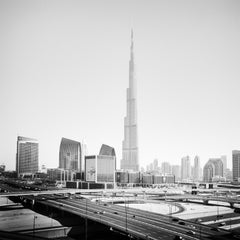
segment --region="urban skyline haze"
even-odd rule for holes
[[[231,168],[232,150],[240,149],[240,115],[238,110],[240,101],[239,89],[240,85],[240,1],[235,0],[161,1],[146,1],[142,0],[122,1],[93,0],[87,1],[52,1],[0,0],[0,110],[1,114],[0,123],[0,164],[5,163],[7,170],[15,170],[17,144],[16,140],[18,135],[37,139],[39,143],[39,163],[51,167],[58,167],[60,142],[62,137],[86,143],[89,154],[97,154],[102,144],[107,144],[115,148],[118,168],[122,157],[122,142],[124,134],[124,125],[123,118],[126,114],[126,90],[128,86],[128,67],[131,29],[134,29],[134,50],[138,91],[137,100],[138,104],[139,164],[144,167],[156,158],[163,162],[167,161],[171,164],[180,164],[182,156],[190,155],[192,165],[195,154],[199,156],[202,168],[208,159],[227,155],[227,165]]]

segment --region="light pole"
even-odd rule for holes
[[[217,221],[219,218],[219,206],[218,195],[218,191],[216,191],[217,201]]]
[[[200,236],[199,239],[201,240],[201,225],[202,219],[198,219],[197,221],[199,225],[200,224],[199,228],[199,232]]]
[[[33,237],[35,237],[35,223],[37,216],[34,215],[33,222]]]
[[[86,209],[85,222],[85,240],[87,240],[88,236],[87,235],[87,226],[88,228],[87,223],[88,225],[87,218],[87,197],[86,200]]]
[[[127,211],[126,200],[125,193],[124,195],[125,207],[126,221],[126,233],[127,231]]]

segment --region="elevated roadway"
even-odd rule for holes
[[[41,201],[41,204],[56,208],[62,211],[64,211],[83,217],[83,218],[92,220],[108,226],[110,230],[124,232],[130,236],[137,237],[141,239],[164,240],[174,239],[178,236],[188,240],[205,239],[240,239],[233,236],[227,231],[184,220],[160,214],[130,208],[126,202],[124,206],[120,206],[112,204],[105,204],[97,202],[93,202],[87,199],[69,199],[47,200],[45,199]]]

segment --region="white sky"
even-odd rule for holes
[[[87,142],[88,154],[98,154],[102,143],[113,146],[116,150],[119,167],[122,154],[122,145],[124,125],[123,119],[126,114],[126,89],[128,85],[128,64],[130,53],[130,30],[134,28],[135,59],[138,88],[138,118],[140,165],[145,166],[156,158],[160,161],[168,161],[172,164],[180,164],[181,157],[189,154],[192,160],[196,154],[200,156],[202,165],[211,157],[228,156],[228,166],[231,166],[231,150],[240,148],[240,115],[239,111],[240,95],[240,1],[203,0],[189,1],[118,0],[54,1],[34,0],[25,1],[0,0],[0,164],[5,163],[8,169],[15,169],[16,140],[18,135],[39,139],[40,163],[50,167],[58,167],[58,154],[61,137]]]

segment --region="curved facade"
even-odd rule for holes
[[[223,164],[221,159],[209,159],[209,160],[205,165],[203,171],[204,181],[209,182],[211,182],[213,177],[218,176],[223,177]]]
[[[73,170],[80,171],[80,173],[82,169],[81,162],[81,146],[80,142],[64,138],[62,138],[60,146],[59,157],[59,168],[62,168],[68,170]]]
[[[102,144],[99,155],[112,156],[116,157],[115,150],[115,149],[107,145],[103,144]]]

